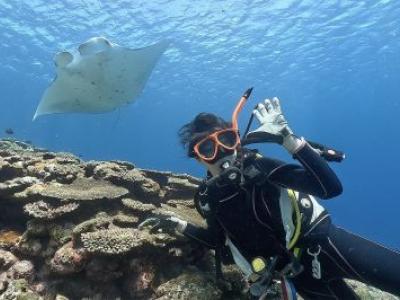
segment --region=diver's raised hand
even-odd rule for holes
[[[294,136],[282,112],[279,99],[275,96],[272,100],[268,99],[264,100],[264,102],[259,103],[253,111],[253,115],[257,118],[261,125],[256,130],[249,132],[245,137],[250,140],[255,139],[261,140],[264,142],[269,142],[281,144],[290,152],[294,153],[301,144],[301,140]]]
[[[152,217],[148,218],[141,223],[139,224],[138,229],[142,229],[146,227],[150,227],[150,233],[155,233],[159,231],[165,232],[171,234],[172,234],[176,231],[180,232],[182,233],[185,229],[187,225],[187,222],[178,218],[174,216],[170,216],[160,215],[161,216]]]
[[[282,112],[279,99],[275,97],[272,100],[268,99],[264,100],[264,102],[259,103],[253,111],[254,116],[257,118],[261,125],[255,130],[250,133],[262,133],[269,136],[269,141],[281,144],[283,143],[283,137],[293,133],[289,127],[287,122]]]

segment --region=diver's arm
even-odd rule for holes
[[[265,178],[270,181],[281,186],[293,189],[304,193],[313,195],[323,199],[328,199],[336,196],[342,193],[342,186],[336,175],[325,160],[303,139],[299,139],[300,143],[296,150],[292,153],[294,158],[298,160],[303,165],[289,164],[283,162],[262,157],[256,159],[256,163],[259,169],[265,174]]]
[[[193,225],[188,223],[186,227],[181,233],[187,237],[200,243],[209,248],[215,249],[216,245],[214,231],[208,227],[209,228],[204,228]]]
[[[261,161],[259,163],[266,175],[267,179],[279,185],[317,196],[326,199],[339,195],[342,191],[342,186],[335,174],[325,161],[304,139],[300,139],[294,135],[287,122],[282,112],[279,99],[274,97],[272,100],[266,99],[263,103],[259,103],[257,107],[253,112],[256,117],[260,122],[261,126],[248,134],[262,134],[269,138],[270,141],[280,144],[302,164],[302,167],[292,164],[287,164],[281,163],[271,169],[271,165]]]
[[[189,238],[201,243],[209,248],[215,248],[215,232],[212,226],[205,228],[199,227],[179,218],[175,216],[169,215],[160,215],[158,216],[150,217],[145,220],[138,225],[138,229],[142,229],[146,227],[150,227],[150,233],[155,233],[161,231],[171,234],[178,232],[184,235]]]

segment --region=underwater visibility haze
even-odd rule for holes
[[[0,124],[2,137],[11,136],[54,151],[69,151],[87,160],[127,160],[142,168],[165,170],[204,176],[203,167],[186,158],[176,132],[199,112],[213,112],[229,120],[237,100],[247,88],[254,87],[253,94],[239,118],[239,126],[243,130],[255,104],[266,98],[279,97],[288,122],[297,135],[343,150],[347,158],[341,163],[330,163],[343,184],[343,195],[322,203],[330,212],[336,224],[356,233],[394,248],[400,249],[400,195],[398,191],[400,176],[400,2],[394,0],[336,1],[287,0],[255,1],[193,1],[175,0],[137,1],[119,0],[111,1],[91,0],[33,1],[0,0],[0,89],[1,93]],[[32,123],[32,118],[44,92],[55,77],[54,55],[58,52],[75,48],[90,38],[99,36],[103,37],[126,48],[142,48],[167,39],[171,43],[156,65],[141,95],[132,103],[103,114],[61,114],[42,116]],[[279,147],[266,144],[258,147],[263,154],[290,161],[291,157]]]

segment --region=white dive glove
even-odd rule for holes
[[[276,96],[272,100],[266,99],[263,103],[259,103],[253,112],[255,116],[262,125],[255,130],[250,132],[247,136],[258,136],[262,137],[264,141],[282,144],[290,153],[294,153],[302,146],[305,141],[300,139],[293,135],[293,132],[290,128],[282,112],[279,100]]]
[[[178,218],[174,216],[170,216],[160,215],[161,216],[152,217],[148,218],[141,223],[139,224],[138,229],[142,229],[146,227],[150,227],[150,233],[155,233],[159,231],[163,231],[167,233],[172,234],[176,231],[183,233],[186,228],[187,224],[187,222]]]

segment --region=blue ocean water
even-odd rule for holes
[[[0,0],[0,137],[6,128],[12,128],[17,139],[32,141],[35,145],[57,151],[70,151],[86,159],[111,159],[128,160],[140,167],[183,172],[202,177],[204,169],[187,158],[177,139],[177,130],[201,111],[213,112],[229,119],[233,108],[243,91],[251,86],[255,87],[250,103],[243,112],[239,123],[244,128],[253,105],[267,97],[279,96],[290,125],[297,135],[335,147],[346,152],[347,158],[342,164],[331,164],[344,184],[344,194],[323,203],[330,211],[337,225],[394,248],[400,248],[400,195],[398,191],[400,159],[400,98],[400,2],[393,0],[372,1],[316,0],[193,1],[183,0],[128,1],[74,0],[51,1],[37,0],[24,1]],[[57,51],[73,48],[93,36],[104,36],[113,42],[131,48],[143,47],[167,38],[173,42],[157,65],[142,95],[134,103],[107,114],[89,115],[60,115],[44,116],[32,123],[32,118],[39,100],[55,75],[53,56]],[[263,145],[260,149],[263,154],[286,160],[292,160],[279,146]]]

